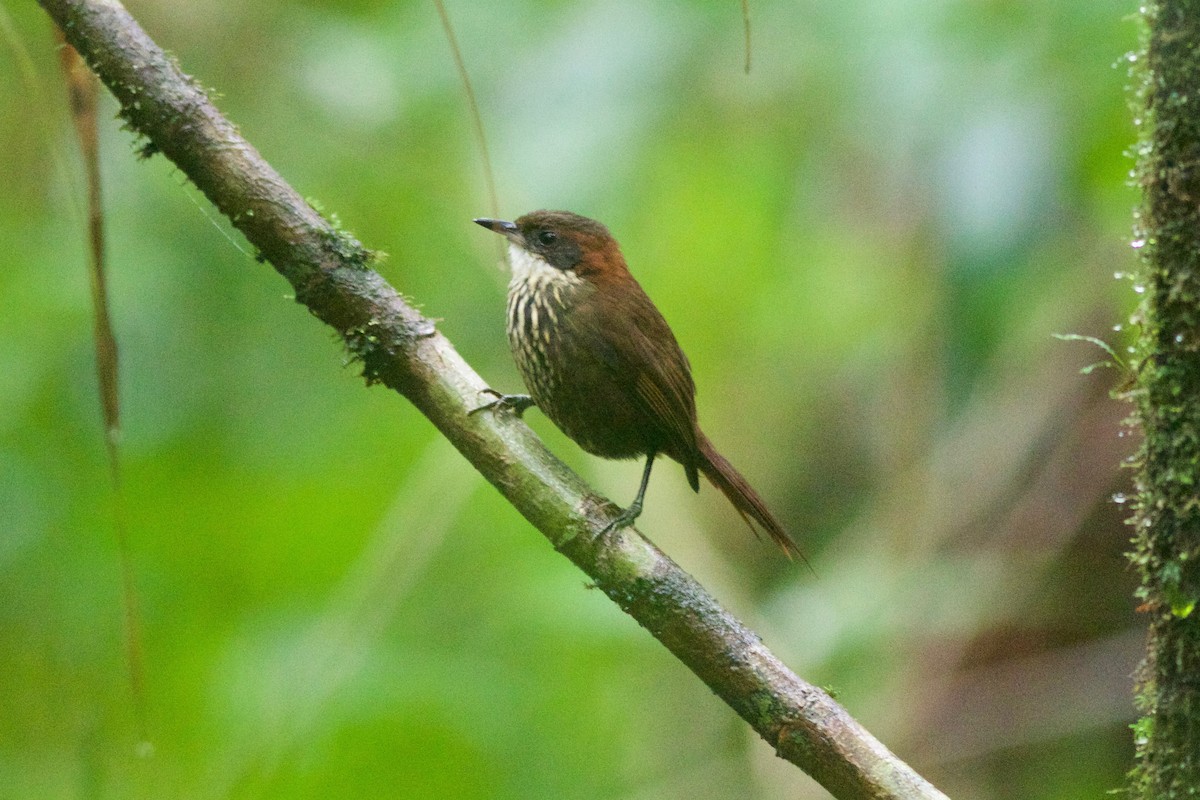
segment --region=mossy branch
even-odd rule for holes
[[[1144,58],[1135,59],[1141,122],[1138,174],[1144,196],[1134,243],[1143,255],[1140,282],[1144,298],[1134,318],[1142,330],[1135,358],[1137,416],[1145,436],[1137,461],[1134,558],[1141,576],[1140,596],[1151,621],[1148,652],[1140,672],[1139,703],[1145,715],[1135,727],[1139,761],[1132,775],[1134,795],[1147,799],[1200,797],[1200,339],[1200,0],[1162,0],[1146,5]]]
[[[945,798],[885,748],[824,692],[798,678],[764,646],[759,637],[724,610],[699,584],[634,530],[596,537],[616,510],[555,459],[524,424],[510,415],[467,413],[483,401],[485,384],[433,325],[370,267],[372,254],[351,236],[333,226],[300,197],[217,110],[198,85],[158,48],[116,0],[39,0],[119,101],[127,124],[148,141],[143,153],[160,152],[177,165],[295,289],[297,301],[336,330],[362,364],[367,381],[382,383],[407,397],[552,544],[591,577],[595,584],[678,657],[785,758],[800,767],[839,798]]]

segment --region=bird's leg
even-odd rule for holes
[[[651,452],[648,456],[637,495],[632,503],[616,517],[608,523],[599,535],[603,536],[611,532],[628,527],[635,521],[642,512],[644,496],[646,492],[652,469],[657,453]]]
[[[536,404],[530,395],[518,394],[504,394],[493,389],[487,388],[482,392],[492,395],[495,399],[469,411],[468,416],[484,410],[493,409],[509,410],[521,418],[525,410]]]

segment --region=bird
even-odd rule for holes
[[[803,555],[792,538],[745,478],[721,455],[699,426],[695,400],[696,390],[689,362],[664,317],[632,275],[617,241],[603,223],[568,211],[538,209],[510,221],[478,217],[474,222],[508,239],[511,277],[508,287],[506,329],[511,352],[528,394],[506,394],[486,389],[494,399],[473,410],[505,409],[520,415],[534,405],[586,452],[609,459],[646,458],[635,500],[609,522],[600,534],[631,526],[642,511],[655,457],[663,454],[682,465],[690,487],[697,492],[701,473],[726,497],[755,534],[755,522],[790,557]]]

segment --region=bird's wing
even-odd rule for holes
[[[694,488],[699,484],[695,473],[698,455],[695,390],[689,363],[665,320],[647,297],[644,303],[621,303],[618,307],[608,309],[607,314],[623,314],[623,319],[616,327],[622,335],[603,337],[608,343],[613,366],[625,376],[632,376],[633,395],[630,399],[646,413],[648,418],[654,420],[665,439],[664,452],[682,463]]]

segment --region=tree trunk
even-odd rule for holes
[[[1132,521],[1135,531],[1133,560],[1142,575],[1139,593],[1150,619],[1148,652],[1139,677],[1139,702],[1144,715],[1135,728],[1139,761],[1132,775],[1134,793],[1141,798],[1200,798],[1200,585],[1200,307],[1200,52],[1200,0],[1163,0],[1146,6],[1147,37],[1141,64],[1135,68],[1141,119],[1137,173],[1144,197],[1133,244],[1144,256],[1136,289],[1144,298],[1134,318],[1141,332],[1134,359],[1135,397],[1145,440],[1137,461],[1137,496]]]

